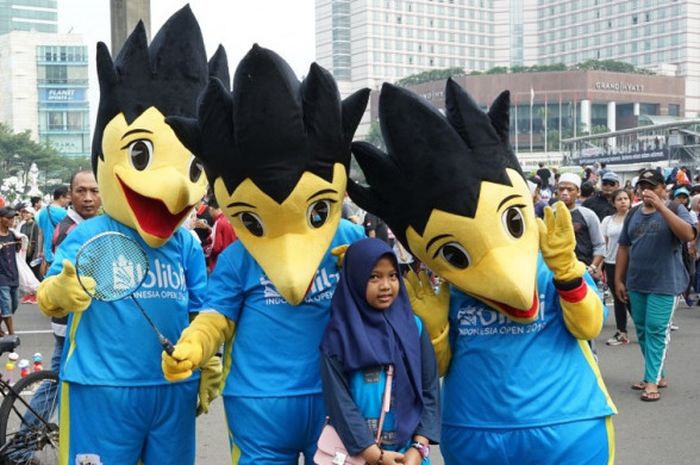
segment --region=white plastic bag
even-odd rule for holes
[[[19,284],[19,291],[24,294],[31,294],[35,293],[39,285],[39,282],[29,266],[26,262],[26,252],[28,243],[28,239],[26,235],[18,233],[18,231],[12,231],[17,239],[21,240],[21,247],[15,255],[18,270]]]
[[[39,285],[39,282],[29,266],[24,259],[22,259],[20,254],[16,254],[16,258],[19,280],[19,289],[21,293],[27,294],[31,294],[35,293]]]

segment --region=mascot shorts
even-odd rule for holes
[[[64,381],[61,386],[60,424],[60,465],[135,465],[140,462],[146,465],[193,465],[195,460],[195,415],[199,381],[164,385],[128,387],[88,386]]]
[[[440,447],[446,465],[532,465],[555,464],[580,465],[605,465],[614,463],[614,431],[611,417],[573,422],[533,428],[511,429],[492,429],[488,430],[457,427],[443,425]]]
[[[228,427],[233,465],[298,465],[299,454],[304,454],[306,465],[312,465],[317,442],[325,419],[325,409],[322,394],[284,397],[269,397],[257,398],[224,396],[224,403]]]

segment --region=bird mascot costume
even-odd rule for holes
[[[421,97],[387,83],[382,88],[379,106],[380,123],[388,155],[365,143],[353,143],[353,150],[370,186],[349,183],[348,190],[355,203],[385,220],[399,240],[418,258],[446,282],[437,295],[425,275],[409,279],[412,306],[429,328],[444,380],[441,450],[448,465],[483,464],[606,464],[614,462],[614,441],[611,417],[616,412],[587,341],[596,337],[603,326],[604,308],[584,265],[574,257],[574,234],[568,210],[559,203],[554,214],[548,207],[544,222],[537,223],[529,190],[509,143],[509,92],[502,93],[485,114],[466,92],[451,79],[447,81],[445,116]]]
[[[203,308],[207,278],[202,247],[180,225],[206,191],[206,178],[194,156],[181,144],[164,118],[169,115],[195,116],[197,96],[207,84],[210,73],[200,28],[188,6],[173,14],[148,46],[143,23],[136,27],[113,62],[105,43],[97,45],[97,68],[101,93],[91,157],[102,197],[105,214],[79,224],[58,248],[55,261],[38,291],[38,306],[49,316],[69,315],[67,342],[61,373],[60,427],[60,465],[131,465],[194,464],[195,452],[195,412],[197,405],[199,374],[186,382],[171,384],[163,376],[160,366],[161,345],[131,298],[109,302],[93,299],[81,288],[74,265],[78,251],[84,243],[100,233],[117,231],[136,241],[147,254],[150,270],[136,296],[162,334],[175,341],[190,322],[190,314]],[[228,81],[225,54],[220,48],[210,62],[211,72]],[[206,403],[206,381],[217,376],[215,365],[201,380]],[[112,265],[118,267],[124,264],[115,260]]]
[[[321,389],[319,344],[330,314],[330,302],[339,277],[336,259],[331,253],[332,248],[353,242],[365,235],[361,228],[339,217],[346,187],[352,137],[366,106],[369,91],[361,90],[341,101],[333,76],[314,63],[301,83],[286,62],[274,52],[255,45],[239,64],[234,77],[233,93],[212,78],[200,102],[197,119],[173,118],[167,119],[185,145],[201,159],[220,206],[224,209],[239,238],[222,253],[210,278],[206,307],[211,311],[200,313],[179,339],[172,357],[163,352],[163,371],[170,380],[185,379],[225,341],[225,383],[223,390],[233,464],[297,464],[300,452],[310,465],[325,415]]]

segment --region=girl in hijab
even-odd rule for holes
[[[413,314],[400,274],[396,256],[387,244],[378,239],[365,239],[352,244],[346,252],[338,286],[333,297],[331,308],[331,319],[321,342],[321,370],[326,408],[332,424],[350,455],[359,455],[370,465],[393,465],[399,463],[414,465],[429,465],[429,444],[436,444],[439,437],[438,379],[435,357],[428,333],[424,331],[420,319]],[[381,447],[375,443],[375,439],[388,366],[394,366],[394,377],[390,409],[384,420]]]

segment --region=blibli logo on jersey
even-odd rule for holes
[[[315,276],[310,290],[304,300],[305,303],[317,302],[331,299],[336,285],[339,279],[339,272],[330,273],[324,268],[318,270]],[[287,303],[282,296],[281,296],[267,276],[263,274],[260,278],[260,285],[263,286],[263,294],[267,305],[273,305]]]
[[[144,280],[144,270],[140,265],[136,265],[121,255],[112,265],[114,290],[126,291],[136,288],[138,283],[142,282],[134,296],[141,299],[157,298],[181,300],[188,298],[187,285],[184,270],[180,264],[173,265],[169,263],[163,264],[156,258],[153,263],[153,267],[146,274]]]
[[[139,265],[137,271],[135,268],[133,262],[128,260],[121,254],[112,265],[113,283],[114,289],[120,291],[126,291],[135,289],[140,280],[143,275],[143,271]]]
[[[460,336],[485,336],[519,334],[525,334],[537,332],[543,329],[545,324],[544,320],[545,316],[544,311],[544,295],[541,295],[538,319],[532,323],[526,324],[522,324],[511,320],[500,312],[491,309],[484,304],[478,303],[467,303],[457,311],[457,319]]]

